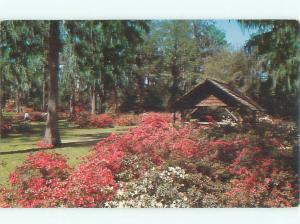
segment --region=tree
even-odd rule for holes
[[[3,108],[2,103],[3,103],[2,98],[2,87],[3,71],[3,62],[4,64],[3,57],[2,48],[0,47],[0,139],[2,135],[2,130],[1,125],[3,120],[3,116],[2,112]],[[2,45],[2,21],[0,21],[0,46]]]
[[[194,49],[192,44],[191,29],[188,21],[163,21],[157,31],[157,32],[161,32],[161,36],[159,40],[160,44],[161,51],[164,56],[164,64],[169,70],[171,74],[172,78],[172,83],[170,87],[170,96],[168,102],[168,109],[170,110],[173,103],[179,95],[181,93],[180,84],[182,80],[182,73],[186,71],[186,70],[189,65]]]
[[[1,48],[2,52],[5,56],[2,60],[5,64],[5,76],[2,81],[5,83],[4,100],[8,98],[11,99],[15,96],[16,107],[17,111],[20,111],[21,103],[25,104],[32,103],[35,108],[40,108],[41,102],[41,86],[43,70],[41,69],[45,66],[44,47],[43,39],[44,40],[45,32],[47,29],[47,22],[41,21],[4,21],[2,24],[2,41]]]
[[[258,60],[262,61],[262,69],[259,75],[267,76],[267,80],[262,80],[260,84],[261,97],[270,112],[276,111],[283,115],[293,114],[296,115],[298,100],[298,94],[300,85],[299,76],[300,55],[299,52],[299,39],[300,27],[298,21],[288,20],[242,20],[244,21],[239,21],[242,27],[256,31],[255,33],[247,43],[245,47],[247,51],[254,53]]]
[[[169,78],[169,96],[167,104],[167,109],[170,110],[177,97],[181,95],[184,92],[188,91],[197,80],[196,76],[200,76],[203,71],[203,64],[206,57],[217,52],[221,49],[226,46],[225,36],[224,33],[216,28],[213,22],[205,21],[191,21],[183,20],[179,21],[174,20],[170,21],[153,21],[151,33],[156,43],[157,53],[161,55],[165,75],[170,74]]]
[[[51,144],[56,147],[61,145],[61,141],[59,132],[58,123],[58,116],[57,112],[58,108],[58,82],[59,60],[60,36],[59,21],[50,21],[49,39],[48,54],[49,76],[49,86],[48,109],[48,113],[45,134],[44,139],[46,143]]]

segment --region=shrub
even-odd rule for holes
[[[194,175],[186,173],[185,170],[179,167],[167,167],[163,169],[158,169],[154,167],[148,171],[140,178],[135,181],[122,183],[113,201],[108,202],[104,205],[108,207],[122,207],[145,208],[153,207],[158,208],[176,208],[199,207],[219,207],[224,206],[222,192],[225,192],[224,185],[213,183],[209,177],[200,174]]]
[[[16,113],[13,117],[13,123],[17,124],[17,123],[25,121],[24,120],[24,113]]]
[[[90,125],[94,127],[100,128],[113,127],[113,118],[107,114],[101,114],[99,115],[92,115],[90,119]]]
[[[134,126],[138,124],[139,124],[140,117],[138,115],[134,115],[128,114],[126,115],[121,115],[115,118],[114,120],[114,124],[118,125],[119,126]]]
[[[112,141],[108,143],[120,148],[124,151],[128,153],[135,154],[139,155],[140,159],[145,161],[151,158],[151,161],[158,165],[164,162],[165,159],[170,158],[191,157],[196,154],[199,146],[197,141],[191,139],[192,132],[192,128],[189,126],[185,126],[177,128],[173,127],[169,122],[170,118],[166,116],[162,116],[161,114],[151,114],[143,116],[141,124],[137,127],[130,130],[121,137],[115,136]],[[104,143],[100,143],[102,144],[107,145]]]
[[[22,109],[23,113],[24,112],[30,113],[34,111],[34,108],[25,106],[23,106]]]
[[[111,134],[109,137],[102,139],[94,146],[93,150],[75,170],[70,168],[63,157],[57,154],[41,152],[30,155],[26,160],[11,176],[12,189],[2,189],[3,193],[0,197],[0,204],[4,207],[16,206],[27,207],[287,207],[296,206],[298,201],[297,157],[290,136],[291,132],[269,134],[270,127],[265,127],[266,132],[258,136],[255,129],[246,129],[242,132],[232,132],[226,138],[213,135],[212,131],[208,137],[205,133],[217,127],[205,128],[198,126],[180,124],[172,125],[170,115],[155,113],[143,114],[139,125],[122,135]]]
[[[67,111],[63,111],[65,112],[60,112],[58,113],[59,119],[61,119],[65,120],[70,118],[70,113]]]
[[[10,179],[11,186],[13,187],[15,200],[20,207],[51,207],[60,206],[63,201],[64,182],[67,178],[69,176],[70,168],[67,164],[65,158],[59,154],[55,153],[49,153],[39,152],[28,156],[23,165],[20,166],[11,174]]]
[[[156,126],[156,123],[159,127],[162,123],[166,124],[171,122],[172,120],[172,114],[164,113],[158,113],[150,112],[152,113],[147,113],[141,114],[141,122],[146,125],[151,125]]]
[[[255,139],[256,141],[250,141],[248,145],[241,149],[237,154],[228,169],[234,176],[230,182],[232,186],[230,191],[225,194],[229,197],[228,206],[239,207],[291,207],[297,205],[298,201],[298,186],[296,170],[296,162],[293,158],[283,154],[278,147],[278,142],[274,143],[268,139],[259,140]]]
[[[0,124],[1,132],[1,137],[6,137],[12,129],[12,122],[11,118],[3,118]]]
[[[71,169],[67,163],[65,158],[59,154],[53,153],[38,152],[28,156],[23,164],[16,169],[10,176],[10,183],[12,187],[11,192],[13,192],[9,198],[8,195],[9,190],[3,189],[6,193],[0,197],[0,204],[4,207],[11,207],[13,202],[19,207],[103,207],[105,201],[111,200],[117,188],[112,171],[108,167],[110,166],[105,159],[107,157],[91,157],[89,161],[82,164],[75,170]],[[113,156],[111,161],[114,161]]]
[[[37,145],[38,148],[45,149],[54,148],[54,145],[50,143],[48,143],[44,140],[42,140],[38,142]]]
[[[87,112],[80,112],[76,113],[74,117],[71,118],[71,119],[73,122],[81,127],[85,127],[89,126],[90,122],[90,114]]]
[[[31,126],[29,122],[25,121],[22,121],[14,124],[14,128],[17,132],[21,132],[21,133],[30,131],[31,130]]]
[[[11,100],[10,100],[5,104],[4,109],[4,111],[7,112],[13,112],[16,106],[15,103],[15,101]]]
[[[46,120],[46,116],[44,116],[44,113],[40,112],[36,112],[38,111],[29,113],[29,119],[32,121],[38,121],[42,122],[40,121],[44,121]]]
[[[103,207],[105,201],[111,200],[117,188],[113,175],[111,170],[99,164],[93,162],[88,163],[82,165],[71,174],[67,181],[66,190],[66,207]]]
[[[82,105],[75,105],[74,107],[74,111],[77,113],[84,112],[86,111],[85,107]]]
[[[14,203],[15,203],[14,200],[13,192],[12,191],[5,188],[1,186],[0,187],[0,208],[8,208],[13,207]]]
[[[113,118],[109,115],[108,114],[92,115],[89,112],[85,111],[80,111],[82,112],[77,112],[74,117],[70,118],[73,122],[81,127],[93,127],[102,128],[113,127]]]

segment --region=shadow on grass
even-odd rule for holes
[[[56,149],[68,147],[75,147],[73,148],[84,146],[90,146],[95,145],[98,141],[99,143],[99,139],[93,139],[95,140],[90,140],[74,142],[61,143],[63,144],[59,147],[55,148]],[[0,152],[0,156],[1,155],[18,154],[34,152],[46,150],[48,149],[35,148],[31,148],[29,149],[22,150],[8,151]]]

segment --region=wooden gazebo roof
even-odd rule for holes
[[[263,108],[258,105],[258,104],[248,97],[246,96],[236,89],[234,89],[227,84],[216,80],[210,79],[206,79],[205,81],[197,85],[191,90],[176,101],[173,106],[174,110],[189,109],[204,106],[217,106],[240,107],[245,107],[251,110],[256,111],[263,111]]]

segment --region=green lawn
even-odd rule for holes
[[[31,122],[31,130],[25,133],[12,133],[7,137],[0,140],[0,184],[7,185],[8,183],[9,174],[19,165],[23,162],[25,158],[28,154],[39,150],[36,145],[42,138],[44,133],[45,123],[43,122]],[[68,159],[70,165],[75,166],[80,162],[80,157],[87,155],[92,146],[101,138],[106,137],[112,132],[119,133],[126,131],[130,127],[119,127],[98,129],[96,128],[79,128],[65,121],[60,121],[59,123],[62,142],[63,143],[61,148],[45,150],[46,151],[53,151],[65,155]]]

